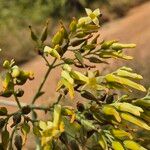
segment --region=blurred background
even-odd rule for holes
[[[4,0],[0,0],[0,47],[2,50],[0,53],[0,64],[5,59],[10,59],[14,58],[18,64],[22,65],[26,69],[32,70],[35,74],[35,79],[32,83],[27,83],[24,87],[25,91],[25,95],[22,101],[28,103],[33,96],[33,92],[37,89],[37,85],[42,78],[46,69],[44,66],[43,62],[37,55],[34,50],[35,46],[30,37],[30,32],[28,27],[30,24],[37,33],[39,33],[45,24],[47,19],[50,19],[49,30],[49,37],[46,42],[48,45],[50,41],[50,36],[54,34],[57,29],[59,25],[59,20],[63,20],[67,24],[73,16],[79,17],[85,14],[84,9],[86,7],[93,9],[100,8],[103,15],[100,21],[102,25],[100,30],[101,34],[101,38],[108,40],[116,39],[124,43],[136,43],[137,47],[129,52],[130,55],[134,56],[134,60],[128,62],[124,61],[113,61],[110,70],[115,70],[118,66],[122,65],[126,65],[133,68],[135,72],[137,72],[143,75],[144,79],[142,82],[147,88],[150,86],[150,66],[149,68],[150,60],[150,0],[10,0],[8,1]],[[43,105],[43,98],[45,104],[51,102],[48,96],[55,97],[55,92],[51,91],[56,88],[55,87],[60,75],[59,76],[60,69],[53,72],[50,81],[49,79],[44,88],[44,89],[50,92],[40,99]],[[0,72],[2,69],[0,66]]]

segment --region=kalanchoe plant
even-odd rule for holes
[[[68,28],[65,27],[62,22],[60,23],[61,27],[52,38],[50,45],[45,45],[44,42],[47,38],[48,27],[48,23],[46,24],[40,37],[36,35],[30,26],[32,40],[35,40],[37,53],[44,59],[47,65],[48,69],[30,104],[22,106],[19,99],[24,93],[23,89],[17,87],[24,84],[28,79],[30,80],[34,79],[32,72],[22,70],[22,69],[15,64],[14,60],[8,61],[9,60],[4,61],[3,66],[6,70],[2,77],[2,83],[3,89],[1,92],[1,96],[6,97],[14,96],[18,109],[15,113],[9,113],[6,107],[0,107],[0,122],[1,138],[0,149],[11,150],[15,147],[19,150],[23,148],[28,134],[31,133],[35,134],[37,144],[36,149],[50,150],[52,149],[57,150],[100,150],[98,149],[106,150],[110,149],[119,150],[145,150],[146,148],[139,143],[141,143],[140,139],[136,138],[136,132],[138,131],[138,127],[148,131],[150,130],[149,122],[150,118],[150,113],[149,109],[150,103],[150,96],[149,92],[144,98],[136,98],[134,99],[129,96],[132,89],[135,89],[146,93],[146,89],[135,81],[137,80],[141,80],[142,76],[138,74],[134,73],[132,69],[124,66],[111,73],[104,75],[97,70],[95,64],[107,63],[107,60],[111,58],[118,58],[128,60],[133,58],[124,54],[124,49],[134,48],[136,44],[122,44],[115,40],[98,42],[100,41],[98,39],[100,35],[99,28],[100,28],[98,19],[101,15],[99,9],[92,11],[90,9],[86,9],[87,17],[83,17],[79,19],[73,18]],[[56,91],[60,94],[59,95],[55,103],[43,107],[35,105],[35,103],[41,95],[43,95],[42,89],[51,71],[57,67],[61,67],[62,70]],[[53,115],[47,121],[41,120],[36,115],[36,110],[48,112]],[[76,107],[61,105],[59,104],[66,96],[75,101],[76,103]],[[78,101],[75,100],[75,93],[79,93]],[[121,95],[122,91],[126,91],[129,95]],[[81,73],[77,68],[82,68],[83,72]],[[11,118],[13,119],[13,124],[9,123]],[[53,59],[52,63],[49,62],[49,58]],[[9,132],[9,125],[13,129]]]

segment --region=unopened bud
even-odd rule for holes
[[[20,74],[20,70],[18,66],[14,66],[13,68],[12,66],[12,73],[11,74],[13,78],[17,78]]]
[[[111,46],[112,49],[115,50],[120,50],[124,48],[135,48],[137,46],[134,44],[125,44],[117,43],[113,43]]]
[[[5,60],[3,64],[3,67],[7,69],[10,67],[10,62],[7,60]]]
[[[22,97],[24,93],[25,92],[21,89],[18,89],[15,93],[16,96],[18,97]]]
[[[23,114],[27,115],[28,114],[30,113],[31,109],[29,106],[25,106],[21,108],[23,109],[21,110]]]

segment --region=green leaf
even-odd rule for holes
[[[126,120],[138,126],[147,130],[150,130],[150,126],[149,126],[143,121],[129,114],[125,113],[121,113],[121,117]]]
[[[4,107],[0,107],[0,116],[4,116],[7,115],[7,109]]]
[[[30,131],[30,125],[29,127],[28,123],[24,123],[22,126],[22,129],[21,127],[23,134],[24,132],[24,135],[28,134]]]
[[[124,149],[120,142],[116,141],[113,141],[112,144],[113,149],[116,150],[124,150]]]
[[[3,147],[5,150],[7,150],[8,145],[9,141],[9,133],[6,128],[3,132],[2,130],[1,136]]]
[[[102,63],[105,62],[96,57],[92,56],[88,58],[89,61],[93,63]]]
[[[44,28],[43,29],[42,34],[41,32],[41,37],[40,38],[43,43],[47,38],[48,30],[48,20]]]
[[[93,100],[97,100],[95,96],[91,93],[85,90],[84,89],[81,93],[81,96],[87,99],[95,101]]]
[[[64,71],[61,72],[61,77],[62,77],[68,81],[69,83],[74,84],[74,80],[73,79],[68,72],[64,70]]]
[[[101,46],[101,49],[109,49],[112,44],[118,42],[115,40],[111,40],[113,41],[104,41]]]
[[[31,32],[31,36],[32,40],[34,40],[36,43],[38,40],[38,38],[34,31],[33,31],[31,26],[29,26],[30,32]]]
[[[21,150],[22,149],[23,141],[21,136],[20,135],[17,135],[16,134],[15,139],[14,143],[17,149],[17,150]]]
[[[73,84],[72,84],[65,79],[64,78],[60,78],[62,79],[60,80],[57,86],[57,90],[59,90],[62,86],[63,85],[68,89],[71,100],[72,99],[74,98],[74,93],[75,95],[74,91],[74,87]]]
[[[128,79],[121,77],[116,76],[112,74],[109,74],[105,76],[106,81],[111,82],[116,82],[121,84],[126,85],[135,89],[145,92],[146,90],[143,86],[132,81]]]
[[[114,107],[110,106],[104,106],[103,105],[102,112],[107,115],[111,115],[115,117],[118,122],[121,122],[121,119],[119,114]]]
[[[3,82],[3,85],[4,89],[7,89],[11,81],[11,77],[10,73],[7,72],[5,78]]]
[[[99,138],[98,144],[99,143],[103,150],[108,150],[108,147],[107,142],[105,136],[101,134]]]
[[[118,110],[128,112],[136,116],[140,116],[140,113],[143,112],[143,109],[137,106],[135,106],[129,103],[124,102],[122,103],[115,103],[112,105],[118,109]]]
[[[129,137],[131,140],[133,138],[131,134],[123,130],[116,129],[112,129],[112,132],[115,137],[120,138]]]
[[[74,64],[74,60],[69,58],[65,59],[64,58],[64,63],[69,64]]]
[[[75,32],[75,31],[77,27],[77,20],[74,18],[71,23],[70,22],[69,28],[71,32]]]
[[[53,36],[52,41],[52,43],[55,45],[60,44],[62,42],[63,36],[62,32],[60,31],[59,31]]]
[[[128,77],[136,79],[143,79],[143,77],[141,75],[124,70],[120,69],[116,71],[117,75],[120,76],[124,77]]]
[[[134,105],[135,104],[139,106],[143,106],[149,108],[150,106],[150,100],[141,99],[137,99],[139,100],[134,101]]]
[[[59,122],[60,122],[61,110],[61,105],[55,105],[54,108],[53,122],[53,126],[57,128],[58,128]]]
[[[0,118],[0,130],[4,127],[6,123],[6,119],[2,118]]]
[[[81,64],[83,65],[83,58],[80,52],[75,52],[75,56],[76,58],[80,63]]]
[[[86,83],[90,82],[89,81],[88,77],[77,71],[71,71],[70,74],[72,77],[73,78],[77,80],[82,81]]]
[[[33,128],[33,134],[36,136],[40,137],[41,136],[40,129],[38,126],[34,125]]]
[[[147,150],[147,149],[141,146],[137,143],[133,141],[130,140],[126,140],[122,143],[124,143],[125,147],[131,150]]]
[[[95,130],[96,129],[94,125],[92,120],[87,120],[83,114],[78,114],[77,113],[76,118],[80,123],[81,121],[81,123],[88,131],[91,130]]]

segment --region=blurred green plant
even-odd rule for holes
[[[18,150],[22,149],[29,133],[32,132],[36,138],[36,149],[50,150],[52,149],[75,150],[82,149],[95,150],[99,149],[106,150],[110,149],[119,150],[146,150],[146,145],[140,144],[142,137],[137,138],[138,127],[148,131],[149,132],[150,128],[149,124],[150,116],[149,110],[150,100],[150,92],[144,98],[130,98],[131,89],[135,89],[139,91],[146,92],[146,89],[136,81],[143,79],[141,75],[134,73],[132,69],[124,66],[111,73],[104,75],[96,69],[95,63],[96,64],[106,63],[109,58],[119,58],[129,60],[133,58],[124,54],[124,49],[134,48],[136,44],[123,44],[115,40],[98,42],[99,35],[100,37],[99,28],[100,28],[98,20],[101,15],[99,8],[93,11],[86,9],[87,16],[78,19],[74,18],[67,29],[61,21],[60,28],[52,38],[50,44],[46,46],[45,42],[48,32],[48,22],[45,26],[40,36],[35,34],[31,26],[29,27],[31,32],[31,37],[36,44],[36,52],[45,60],[47,67],[47,71],[30,104],[21,105],[20,100],[24,93],[24,90],[17,87],[26,83],[27,79],[32,80],[34,79],[32,72],[23,70],[15,64],[14,60],[9,61],[5,60],[2,67],[6,70],[2,78],[2,87],[1,96],[6,97],[14,96],[18,110],[13,113],[8,112],[7,107],[0,107],[0,117],[1,140],[0,149],[7,149],[12,150],[15,146]],[[62,70],[56,91],[60,94],[59,95],[55,102],[49,106],[37,106],[35,103],[40,96],[44,94],[43,87],[51,71],[56,69],[56,68],[61,66]],[[68,106],[60,104],[66,97],[71,100],[75,100],[75,95],[76,93],[80,94],[80,101],[76,103],[76,107]],[[40,120],[37,114],[37,110],[48,112],[53,116],[46,121]],[[126,91],[128,95],[118,94],[122,91]],[[84,73],[77,70],[77,68],[81,68],[84,72]],[[85,103],[82,103],[81,99],[85,99]],[[71,53],[74,55],[66,55],[66,53]],[[49,59],[54,59],[50,64]],[[9,125],[13,131],[9,131]],[[12,118],[13,124],[10,124]]]
[[[34,56],[35,56],[34,52],[30,51],[30,49],[33,49],[33,46],[28,39],[28,33],[26,29],[29,23],[30,24],[34,25],[38,28],[40,28],[41,24],[48,18],[52,20],[50,25],[53,29],[54,30],[49,30],[49,32],[53,32],[55,30],[54,26],[55,22],[58,19],[62,18],[66,20],[66,21],[76,14],[81,15],[84,7],[97,8],[97,6],[101,6],[101,7],[106,15],[101,20],[101,22],[105,22],[108,21],[115,16],[120,16],[125,15],[128,9],[129,8],[134,5],[142,1],[142,2],[145,0],[118,0],[120,1],[112,0],[57,0],[15,0],[11,1],[1,0],[0,3],[0,44],[1,48],[5,49],[6,50],[2,52],[0,62],[1,62],[5,59],[9,59],[16,58],[14,59],[18,62],[16,63],[22,63],[28,60]],[[25,40],[20,40],[23,36]],[[7,39],[5,38],[7,35]]]

